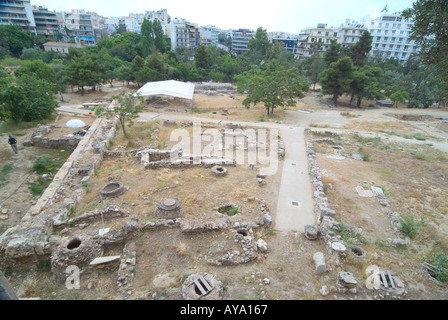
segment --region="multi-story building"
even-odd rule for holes
[[[316,28],[307,28],[301,31],[299,35],[300,38],[298,42],[298,46],[296,51],[296,55],[299,59],[304,58],[308,58],[316,54],[323,55],[329,47],[332,40],[339,41],[340,37],[340,29],[332,27],[327,27],[327,24],[319,23]]]
[[[294,54],[295,55],[297,50],[298,44],[298,35],[293,35],[288,33],[282,32],[271,32],[273,33],[268,33],[268,36],[272,43],[278,42],[283,46],[285,50]]]
[[[200,31],[197,25],[191,23],[184,19],[180,19],[174,18],[176,19],[171,20],[170,26],[171,36],[171,50],[175,51],[177,48],[182,47],[188,48],[194,50],[201,44],[200,39],[201,38]]]
[[[395,13],[382,13],[379,17],[373,18],[369,17],[365,19],[365,24],[372,36],[372,49],[370,53],[371,57],[388,58],[396,58],[403,62],[407,60],[411,55],[413,53],[417,52],[417,46],[415,42],[409,39],[411,29],[413,25],[412,21],[403,19],[400,12]]]
[[[247,29],[239,29],[237,30],[233,30],[232,35],[231,33],[232,39],[232,53],[236,54],[240,54],[245,52],[249,50],[248,47],[248,43],[250,39],[254,37],[256,33],[254,31]]]
[[[92,18],[93,13],[87,12],[83,10],[76,9],[72,9],[72,12],[65,12],[65,24],[68,30],[69,36],[75,39],[77,38],[85,45],[95,45],[94,24]],[[99,27],[99,20],[98,22],[98,29]]]
[[[200,27],[201,40],[201,44],[205,46],[216,45],[218,44],[218,39],[219,29],[214,26],[209,25],[204,27]]]
[[[341,25],[339,29],[339,33],[340,37],[338,43],[340,43],[343,49],[344,48],[345,48],[352,45],[357,43],[361,37],[363,33],[367,30],[364,24],[361,24],[355,21],[351,21],[347,19],[344,24]]]
[[[37,35],[44,35],[48,37],[54,37],[55,34],[59,32],[59,26],[58,21],[56,16],[56,12],[50,11],[46,8],[41,6],[38,7],[33,5],[32,10],[36,26],[36,31]]]
[[[36,34],[36,24],[35,22],[31,4],[29,0],[4,0],[0,2],[0,25],[8,25],[12,24],[20,27],[25,30],[29,30],[32,34]]]

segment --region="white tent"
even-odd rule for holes
[[[191,100],[191,105],[193,104],[193,100],[195,84],[188,82],[187,83],[174,80],[168,80],[166,81],[161,81],[149,82],[140,88],[136,93],[140,93],[144,97],[162,95],[174,97],[184,99]]]
[[[81,128],[85,126],[86,124],[82,121],[78,119],[72,119],[68,121],[67,120],[66,126],[70,128]]]

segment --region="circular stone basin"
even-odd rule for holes
[[[213,168],[212,166],[212,171],[215,176],[225,176],[227,173],[227,169],[225,167],[221,166],[214,166]]]
[[[167,198],[158,203],[156,210],[156,215],[160,218],[165,218],[170,219],[179,217],[181,213],[181,207],[180,203],[178,199],[171,198]]]
[[[78,238],[75,238],[70,241],[69,241],[67,245],[67,249],[72,250],[76,249],[77,248],[81,245],[82,241]]]
[[[351,255],[355,257],[357,259],[362,259],[367,258],[367,253],[363,248],[356,246],[352,246],[351,248],[350,246],[350,251]]]
[[[103,197],[115,197],[120,195],[124,193],[125,191],[123,184],[120,182],[110,182],[100,190],[100,195]]]

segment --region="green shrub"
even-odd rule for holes
[[[415,221],[413,215],[409,214],[406,216],[402,216],[404,215],[400,214],[400,221],[401,225],[398,229],[406,236],[412,239],[413,238],[419,233],[417,230],[423,226],[424,222],[423,218],[419,221]]]
[[[34,161],[33,168],[34,171],[39,174],[54,173],[58,171],[62,164],[57,160],[53,160],[48,157],[48,156],[44,155]]]
[[[439,253],[428,257],[427,259],[429,263],[435,267],[434,273],[432,274],[434,278],[442,282],[448,282],[448,256],[445,254]]]

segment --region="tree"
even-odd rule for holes
[[[325,53],[324,55],[325,67],[330,67],[331,63],[336,62],[342,57],[341,48],[341,44],[337,43],[337,41],[332,39],[329,48]]]
[[[381,92],[382,88],[382,84],[383,72],[381,68],[372,66],[366,66],[361,68],[355,69],[352,76],[352,81],[350,85],[350,90],[352,94],[352,101],[355,94],[357,97],[357,107],[359,108],[361,104],[363,98],[370,99],[379,99],[383,97]]]
[[[329,67],[322,72],[321,81],[322,88],[323,94],[329,94],[333,95],[333,101],[336,107],[337,105],[337,101],[339,96],[350,91],[350,85],[353,80],[353,74],[354,68],[353,63],[350,57],[344,57],[335,62],[331,63]]]
[[[38,60],[34,61],[31,61],[15,71],[14,73],[16,77],[21,77],[26,74],[29,75],[34,75],[38,79],[44,80],[53,85],[54,87],[54,92],[57,93],[58,88],[57,84],[56,75],[53,69],[48,65]]]
[[[350,52],[350,56],[352,59],[354,66],[361,67],[365,65],[367,61],[367,57],[372,47],[372,36],[367,30],[363,32],[363,33],[359,40],[355,45],[351,46],[349,52]]]
[[[43,52],[40,48],[36,47],[32,48],[25,48],[22,50],[22,54],[20,55],[20,59],[25,60],[42,60],[43,56]]]
[[[154,39],[153,29],[153,25],[152,21],[146,18],[145,18],[142,23],[141,28],[141,36],[142,52],[143,58],[145,58],[150,55],[153,50],[152,47],[155,46]]]
[[[20,78],[17,78],[15,83],[10,83],[0,94],[1,95],[0,100],[4,110],[7,112],[9,118],[16,122],[25,121],[30,122],[28,121],[47,119],[58,105],[53,94],[54,86],[50,84],[46,81],[24,73]]]
[[[403,11],[402,16],[406,19],[411,19],[414,23],[411,29],[410,36],[410,40],[415,40],[420,47],[418,55],[422,58],[424,63],[429,66],[435,66],[436,74],[440,81],[439,87],[442,87],[442,95],[438,94],[438,101],[446,101],[448,97],[448,27],[447,23],[448,19],[448,2],[445,0],[418,0],[413,3],[413,7]]]
[[[302,86],[303,88],[303,82],[296,69],[285,70],[285,68],[275,63],[271,63],[265,70],[259,69],[254,69],[247,71],[240,75],[235,76],[237,83],[237,89],[239,93],[248,92],[247,96],[243,101],[243,105],[249,108],[251,104],[264,103],[268,115],[273,113],[275,107],[296,106],[296,97],[303,97]]]
[[[162,53],[167,52],[168,48],[165,35],[160,21],[156,18],[153,22],[153,23],[154,45],[157,50]],[[151,52],[154,53],[156,52]]]
[[[0,47],[3,47],[11,56],[19,58],[24,48],[30,48],[33,44],[31,35],[29,32],[21,30],[21,28],[15,25],[0,25]]]
[[[80,87],[82,95],[84,95],[85,89],[84,91],[85,86],[91,86],[94,91],[97,85],[100,84],[103,78],[104,70],[101,69],[98,63],[96,56],[92,55],[88,55],[84,53],[80,56],[76,57],[69,61],[68,65],[66,69],[66,80],[68,84],[72,85],[76,85]]]
[[[397,91],[390,95],[390,99],[395,103],[395,107],[398,107],[398,102],[402,102],[403,103],[407,100],[408,100],[410,96],[408,92],[399,90],[401,91]]]
[[[248,45],[249,50],[248,54],[252,61],[253,62],[266,59],[270,52],[272,48],[272,44],[269,40],[267,35],[267,31],[261,27],[259,27],[256,32],[255,36],[249,40]]]
[[[448,75],[446,74],[448,70],[448,62],[446,58],[448,55],[448,2],[445,0],[418,0],[413,3],[413,7],[403,11],[402,16],[406,19],[411,19],[414,23],[411,29],[410,35],[410,39],[416,41],[420,46],[419,54],[428,65],[437,65],[445,70],[445,76],[444,80],[448,82]]]
[[[119,95],[111,97],[116,101],[112,109],[104,106],[101,106],[96,109],[96,116],[115,116],[119,120],[124,136],[128,137],[126,130],[126,121],[129,127],[133,125],[133,119],[137,118],[139,114],[143,108],[144,99],[138,92],[137,94],[127,93],[126,91],[122,91]]]
[[[211,62],[210,56],[207,50],[203,44],[196,49],[195,57],[195,61],[196,67],[201,78],[201,80],[207,80],[208,73],[210,72],[210,68]]]
[[[310,63],[309,68],[307,71],[307,75],[311,81],[313,85],[313,91],[315,88],[315,84],[319,81],[321,74],[324,69],[324,60],[320,57],[317,55],[313,55],[310,59]]]

